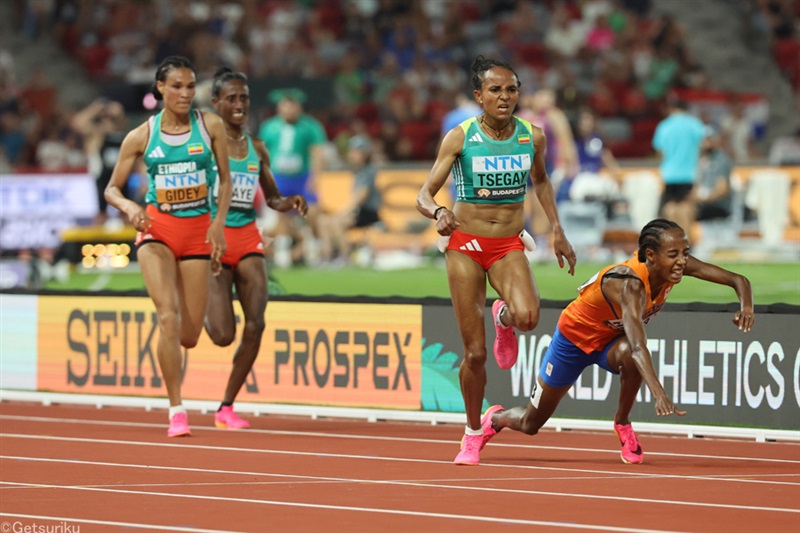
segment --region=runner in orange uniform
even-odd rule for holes
[[[750,282],[745,277],[697,259],[689,254],[689,242],[684,232],[674,221],[656,219],[647,224],[640,233],[638,253],[630,260],[604,268],[579,288],[580,294],[562,313],[551,342],[542,360],[534,390],[527,406],[505,410],[500,406],[491,407],[482,418],[484,445],[500,430],[507,427],[533,436],[553,414],[559,403],[586,367],[596,364],[610,372],[619,375],[621,384],[619,402],[614,421],[614,429],[620,439],[622,460],[630,465],[643,462],[643,451],[628,418],[643,380],[654,397],[657,416],[663,416],[687,414],[675,406],[664,390],[653,367],[644,326],[663,306],[673,286],[687,275],[734,288],[741,306],[732,321],[742,332],[748,332],[754,323],[753,300]]]

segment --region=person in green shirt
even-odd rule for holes
[[[261,123],[258,135],[270,153],[272,170],[278,189],[287,196],[302,195],[308,200],[309,208],[306,219],[308,224],[299,224],[294,214],[280,213],[275,234],[275,264],[280,267],[290,266],[292,262],[304,259],[308,262],[313,262],[313,258],[309,256],[310,245],[317,237],[318,208],[315,183],[322,170],[324,158],[323,149],[327,139],[322,123],[302,111],[306,96],[300,89],[291,88],[274,90],[269,97],[276,105],[277,114]]]

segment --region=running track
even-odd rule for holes
[[[214,429],[212,416],[191,412],[192,438],[167,439],[165,411],[59,406],[2,402],[0,412],[0,533],[33,524],[82,533],[143,530],[197,532],[470,532],[552,531],[699,532],[767,531],[771,533],[800,532],[800,446],[796,443],[758,443],[751,441],[641,435],[646,463],[636,466],[622,465],[614,432],[544,432],[535,438],[504,431],[483,451],[481,467],[457,467],[450,464],[458,449],[461,426],[263,416],[251,419],[254,429],[239,432]]]

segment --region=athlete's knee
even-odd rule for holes
[[[243,339],[260,340],[265,329],[265,322],[263,317],[259,317],[250,320],[246,320],[243,329]]]
[[[508,309],[509,317],[513,325],[519,330],[525,332],[533,330],[538,324],[540,313],[539,306],[534,306],[527,303],[523,305],[515,305],[509,304]]]
[[[213,343],[217,346],[226,347],[232,344],[235,339],[235,331],[227,330],[223,328],[215,327],[212,325],[207,325],[206,330]]]
[[[465,346],[464,365],[471,369],[478,369],[484,367],[487,359],[487,351],[485,345],[476,342],[474,343],[469,343]]]
[[[168,310],[158,310],[157,315],[158,325],[160,334],[169,337],[175,338],[179,336],[181,327],[179,313],[174,310],[170,309]]]
[[[196,333],[186,333],[181,336],[181,340],[180,342],[182,347],[189,349],[196,347],[199,340],[199,333],[195,334]]]
[[[203,329],[202,323],[198,326],[188,324],[184,324],[182,329],[180,342],[182,347],[189,349],[194,348],[197,344]]]

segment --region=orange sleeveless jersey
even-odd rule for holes
[[[579,296],[568,305],[559,318],[558,328],[565,337],[587,354],[601,350],[612,340],[624,333],[621,306],[608,300],[602,291],[602,281],[607,272],[613,268],[622,265],[630,267],[634,273],[644,284],[647,296],[647,304],[642,317],[645,324],[662,308],[673,285],[669,283],[653,301],[649,280],[649,273],[645,264],[634,257],[622,263],[609,266],[601,270],[579,288]]]

